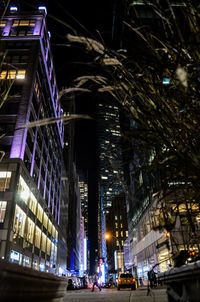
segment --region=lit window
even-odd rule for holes
[[[121,244],[122,247],[124,243],[124,242],[122,239]]]
[[[31,193],[30,196],[29,203],[29,207],[31,211],[35,214],[36,214],[37,202],[37,201],[34,195]]]
[[[48,226],[48,231],[51,235],[52,229],[52,224],[50,220],[49,219]]]
[[[29,218],[27,220],[27,232],[26,237],[27,241],[30,241],[28,242],[33,243],[33,239],[35,227],[35,223]]]
[[[123,237],[123,231],[121,231],[121,237]]]
[[[118,227],[118,223],[116,221],[115,226],[117,229]]]
[[[30,194],[30,191],[28,186],[22,177],[21,175],[19,179],[18,192],[19,194],[21,199],[27,204],[28,199]]]
[[[39,98],[40,94],[39,86],[37,81],[35,80],[34,84],[36,93],[38,98]]]
[[[118,235],[118,231],[116,231],[116,237],[118,237],[119,233]]]
[[[8,72],[7,79],[15,79],[16,75],[16,70],[9,70]]]
[[[0,20],[0,27],[5,27],[6,23],[6,21],[4,20]]]
[[[42,237],[41,246],[42,251],[45,252],[46,251],[46,247],[47,237],[44,233],[42,233]]]
[[[22,211],[20,207],[16,205],[15,212],[13,227],[14,234],[13,238],[16,238],[20,236],[20,237],[24,237],[24,232],[26,219],[26,215],[24,211],[23,210]]]
[[[48,222],[48,218],[45,212],[44,211],[43,224],[46,229],[47,229]]]
[[[3,223],[4,222],[6,209],[7,203],[6,201],[0,201],[0,223]]]
[[[51,247],[51,241],[48,237],[47,240],[47,245],[46,252],[50,257]]]
[[[36,20],[14,20],[13,25],[14,26],[35,26]]]
[[[117,239],[116,244],[118,247],[119,245],[119,241]]]
[[[128,237],[128,231],[126,231],[126,237]]]
[[[119,217],[115,216],[115,220],[119,219],[117,218]]]
[[[1,171],[0,174],[0,192],[3,192],[9,189],[11,176],[11,172],[3,171]]]
[[[123,224],[121,222],[120,227],[123,228]]]
[[[40,204],[38,202],[37,216],[38,220],[42,223],[43,211],[43,210]]]
[[[35,237],[34,243],[37,248],[40,248],[41,235],[41,231],[39,227],[36,226]]]
[[[16,79],[24,79],[25,78],[26,70],[18,70],[17,74]]]
[[[0,75],[0,79],[6,79],[7,75],[7,71],[1,71]]]

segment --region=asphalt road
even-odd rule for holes
[[[166,289],[158,289],[152,290],[148,296],[147,295],[147,289],[137,289],[136,291],[132,291],[128,289],[122,289],[118,292],[117,289],[102,289],[101,293],[97,288],[94,292],[90,292],[92,291],[88,289],[85,290],[84,290],[67,291],[66,295],[64,299],[64,302],[115,302],[167,302]]]

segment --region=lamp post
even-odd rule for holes
[[[121,268],[121,272],[124,272],[124,266],[122,250],[121,244],[119,244],[119,250],[120,256]],[[105,234],[105,239],[108,240],[112,237],[113,238],[117,240],[119,239],[113,235],[112,235],[108,233]]]

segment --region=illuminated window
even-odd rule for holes
[[[39,248],[40,248],[41,235],[41,231],[39,227],[36,226],[35,237],[34,242],[36,247]]]
[[[34,84],[36,93],[38,98],[39,98],[40,94],[39,86],[37,81],[35,80]]]
[[[25,79],[26,70],[18,70],[17,74],[16,79]]]
[[[119,241],[117,239],[116,244],[118,247],[119,245]]]
[[[117,218],[119,217],[115,216],[115,220],[119,219]]]
[[[0,201],[0,223],[3,223],[4,222],[6,209],[7,203],[6,201]]]
[[[13,228],[14,234],[14,238],[15,238],[19,237],[17,236],[24,237],[24,232],[26,219],[26,215],[24,211],[23,210],[22,211],[20,207],[16,205],[15,212]]]
[[[124,242],[122,239],[121,244],[122,247],[124,243]]]
[[[0,20],[0,27],[5,27],[6,23],[6,21],[4,20]]]
[[[19,194],[21,199],[27,204],[28,199],[30,194],[30,191],[28,186],[22,177],[21,175],[19,179],[18,192]]]
[[[116,221],[115,226],[117,229],[118,227],[118,223]]]
[[[128,237],[128,231],[126,231],[126,237]]]
[[[28,242],[33,243],[33,239],[35,227],[35,223],[29,218],[27,220],[27,232],[26,237],[27,241],[30,241]]]
[[[16,75],[16,70],[9,70],[8,72],[7,79],[15,79]]]
[[[46,252],[50,257],[51,249],[51,241],[48,237],[47,240],[47,245]]]
[[[48,222],[48,218],[45,212],[44,211],[43,224],[46,229],[47,229]]]
[[[123,237],[123,231],[121,231],[121,237]]]
[[[43,214],[43,210],[40,204],[38,202],[37,216],[38,220],[42,223]]]
[[[117,230],[116,232],[116,236],[117,238],[119,234]]]
[[[0,74],[0,79],[6,79],[7,73],[7,71],[2,71]]]
[[[55,234],[56,230],[54,226],[52,224],[52,235],[55,239]]]
[[[37,202],[37,201],[34,195],[32,193],[30,194],[29,203],[29,207],[31,211],[35,214],[36,214]]]
[[[36,20],[14,20],[13,25],[14,26],[35,26]]]
[[[46,252],[46,247],[47,237],[43,232],[42,235],[41,248],[43,252]]]
[[[48,227],[48,231],[51,235],[52,231],[52,224],[49,218]]]
[[[121,222],[120,227],[123,228],[123,224]]]
[[[9,189],[10,186],[11,172],[4,171],[0,171],[0,192],[3,192]]]

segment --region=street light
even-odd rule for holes
[[[121,244],[119,244],[119,250],[120,256],[121,268],[121,272],[124,272],[123,257]],[[113,235],[109,234],[110,233],[105,233],[105,236],[104,236],[106,240],[107,240],[111,239],[111,237],[116,239],[117,240],[119,239]]]

